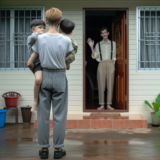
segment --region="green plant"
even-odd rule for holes
[[[159,119],[160,115],[160,95],[159,93],[155,101],[155,102],[152,103],[152,105],[146,100],[145,99],[145,104],[150,108],[156,113],[154,120],[155,123],[158,117]]]
[[[154,124],[159,117],[160,119],[160,110],[157,112],[156,113],[154,119]]]
[[[154,112],[158,112],[160,108],[160,103],[157,103],[153,102],[152,105],[147,101],[145,99],[145,104],[149,106],[149,108],[151,108]]]

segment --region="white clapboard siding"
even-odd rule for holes
[[[129,35],[129,40],[137,40],[136,39],[136,35]],[[130,42],[131,41],[129,41],[129,42]]]

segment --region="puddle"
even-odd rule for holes
[[[37,142],[37,139],[35,138],[31,138],[25,137],[23,138],[19,138],[9,139],[5,139],[6,142]]]

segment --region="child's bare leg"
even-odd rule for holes
[[[70,68],[70,63],[66,62],[66,69],[69,70]]]
[[[35,77],[34,92],[34,101],[31,111],[33,113],[35,113],[37,109],[38,99],[40,87],[42,80],[42,71],[38,71],[35,73]]]

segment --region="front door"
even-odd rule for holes
[[[128,104],[128,71],[129,69],[127,59],[128,61],[128,26],[126,23],[126,18],[128,22],[128,9],[120,9],[122,8],[116,9],[109,8],[99,9],[95,8],[95,9],[88,8],[83,10],[83,47],[83,112],[109,112],[107,111],[115,112],[127,112],[129,107]],[[102,27],[107,27],[110,32],[109,39],[116,42],[116,50],[117,58],[115,72],[114,93],[112,107],[116,109],[114,111],[105,109],[106,110],[96,110],[99,106],[98,92],[97,79],[97,69],[99,64],[96,60],[91,57],[91,49],[87,43],[87,39],[90,38],[94,40],[95,44],[102,40],[99,30]],[[107,91],[105,95],[105,102],[107,102],[107,95],[106,97]]]
[[[126,71],[125,67],[126,59],[126,39],[125,40],[126,34],[125,36],[126,30],[126,21],[125,14],[121,14],[117,16],[116,16],[112,23],[112,40],[116,42],[116,59],[117,57],[116,66],[115,84],[115,86],[116,92],[114,104],[117,107],[115,108],[126,109],[125,103],[126,99],[125,90],[126,85],[125,82]]]

